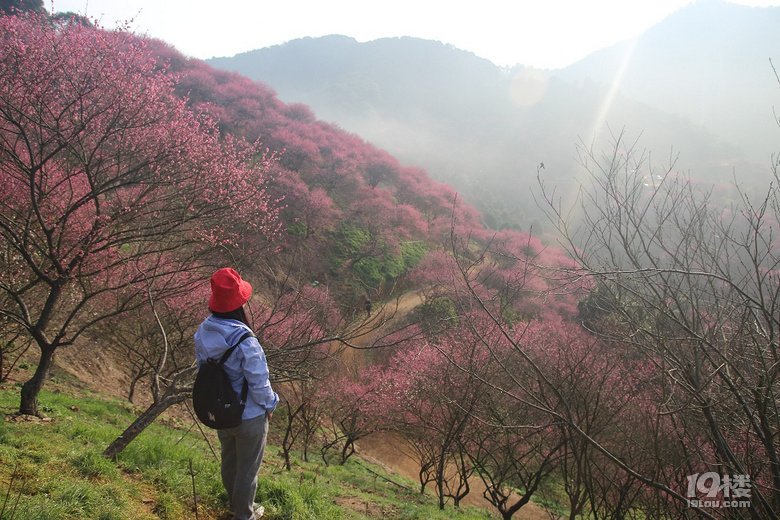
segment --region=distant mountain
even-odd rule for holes
[[[436,42],[407,37],[382,39],[361,44],[349,37],[335,35],[318,38],[304,38],[281,45],[237,55],[232,58],[216,58],[207,61],[215,67],[235,71],[271,86],[283,101],[303,103],[313,107],[319,119],[358,125],[380,118],[408,119],[423,116],[444,122],[461,121],[463,117],[490,118],[501,114],[502,104],[490,101],[505,97],[507,76],[489,61],[453,47]]]
[[[565,186],[574,180],[578,171],[576,143],[595,144],[596,149],[609,146],[608,135],[624,129],[631,140],[642,134],[638,145],[651,151],[656,166],[680,152],[677,168],[719,182],[727,181],[736,170],[742,178],[765,174],[772,137],[780,149],[780,129],[773,133],[755,121],[763,116],[772,122],[771,93],[780,102],[776,83],[767,80],[764,88],[758,90],[760,68],[751,57],[758,56],[768,65],[765,48],[755,42],[766,42],[769,36],[732,39],[732,34],[769,32],[760,13],[776,13],[779,9],[763,11],[704,0],[674,14],[637,40],[618,91],[610,88],[628,44],[621,44],[594,54],[564,70],[542,71],[521,67],[506,70],[470,53],[441,43],[411,38],[387,38],[365,43],[343,36],[306,38],[228,58],[208,60],[215,67],[238,72],[272,87],[283,101],[307,103],[320,119],[331,121],[390,152],[402,162],[425,167],[435,179],[451,184],[484,213],[488,226],[541,229],[541,219],[530,192],[542,162],[546,181]],[[711,19],[719,11],[743,32],[704,30],[690,20]],[[713,102],[704,94],[717,94]],[[711,20],[706,26],[721,27]]]
[[[773,116],[773,107],[780,107],[780,90],[770,62],[780,65],[780,7],[747,7],[716,0],[700,0],[677,11],[650,29],[634,41],[628,41],[599,51],[557,73],[567,80],[589,80],[610,84],[619,77],[619,88],[625,95],[666,111],[679,114],[711,130],[716,136],[740,147],[753,158],[765,161],[771,153],[780,152],[780,130]]]

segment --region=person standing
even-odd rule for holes
[[[271,387],[265,354],[258,340],[253,336],[243,340],[224,364],[224,369],[228,375],[235,391],[240,394],[245,378],[248,384],[248,394],[241,424],[234,428],[218,430],[218,436],[221,446],[221,476],[235,520],[254,520],[262,515],[262,508],[258,508],[254,501],[257,485],[257,475],[264,455],[269,420],[280,399]],[[226,350],[237,343],[244,334],[251,331],[244,307],[252,294],[252,287],[233,268],[222,268],[211,277],[210,315],[202,322],[194,336],[197,366],[203,365],[209,357],[219,359]]]

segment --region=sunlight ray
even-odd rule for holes
[[[620,86],[626,71],[633,57],[634,52],[638,39],[635,38],[630,41],[619,67],[611,83],[608,91],[593,123],[591,134],[595,136],[602,130],[615,97]]]

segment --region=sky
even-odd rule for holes
[[[280,44],[299,38],[339,34],[352,37],[361,42],[387,37],[409,36],[438,41],[471,52],[500,66],[522,65],[543,69],[564,67],[600,49],[637,36],[693,0],[479,0],[473,3],[448,0],[238,0],[226,2],[194,0],[43,0],[48,9],[58,12],[75,12],[89,17],[108,29],[126,22],[132,31],[165,41],[187,56],[202,59],[227,56]],[[780,0],[728,0],[734,3],[760,7],[780,4]]]

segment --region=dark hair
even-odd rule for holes
[[[250,326],[243,306],[239,307],[239,308],[229,312],[224,313],[211,310],[212,315],[218,318],[225,319],[230,319],[242,322],[243,323],[248,326]]]

